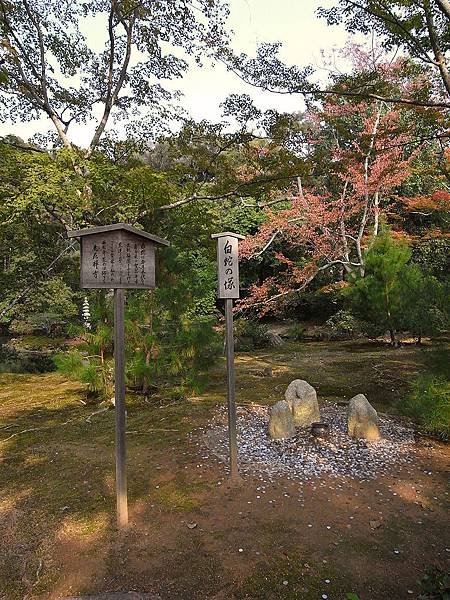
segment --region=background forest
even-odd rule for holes
[[[230,230],[247,236],[241,247],[241,300],[236,306],[236,335],[242,351],[270,344],[272,323],[287,322],[286,336],[297,341],[312,339],[381,338],[391,345],[445,339],[450,313],[450,240],[449,236],[450,164],[449,128],[450,82],[447,58],[450,41],[450,9],[446,0],[336,2],[334,8],[319,10],[319,17],[345,26],[349,33],[376,34],[366,46],[350,42],[341,52],[346,71],[331,67],[327,85],[318,86],[311,66],[283,64],[277,44],[262,44],[255,57],[234,53],[226,24],[227,6],[219,0],[151,2],[85,2],[0,0],[0,105],[3,118],[22,122],[47,117],[52,128],[47,135],[24,140],[11,133],[0,140],[0,316],[6,343],[1,348],[2,370],[41,371],[56,368],[86,385],[87,398],[94,402],[112,396],[112,295],[79,289],[79,250],[76,242],[67,239],[67,230],[123,221],[170,240],[172,246],[158,255],[156,291],[129,293],[127,303],[128,386],[146,396],[179,399],[199,389],[207,379],[207,368],[222,351],[221,307],[216,301],[215,245],[210,233]],[[162,83],[186,75],[190,61],[219,61],[249,85],[281,94],[298,94],[301,111],[290,113],[258,109],[250,95],[231,95],[223,101],[221,122],[195,121],[183,112],[182,99]],[[448,434],[450,417],[448,370],[443,349],[429,372],[420,376],[403,408],[432,431]],[[80,29],[81,20],[102,17],[106,42],[102,51],[95,51]],[[71,126],[94,122],[92,138],[81,148],[71,140]]]

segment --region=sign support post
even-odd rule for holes
[[[224,299],[225,306],[226,336],[227,380],[228,420],[230,480],[235,480],[239,479],[237,452],[237,427],[235,393],[234,343],[233,310],[233,299],[239,298],[239,275],[238,252],[238,240],[245,237],[231,232],[225,232],[211,235],[212,239],[217,239],[217,256],[219,281],[218,286],[218,297]]]
[[[233,299],[225,299],[226,335],[227,378],[228,415],[229,439],[230,465],[230,475],[233,480],[238,476],[237,451],[236,405],[235,404],[235,379],[234,356],[234,338],[233,315],[232,309],[233,307]]]
[[[114,290],[114,349],[115,371],[116,479],[117,524],[120,529],[128,525],[127,476],[126,471],[126,421],[125,398],[125,289],[155,289],[155,246],[170,246],[168,241],[123,223],[109,225],[67,232],[68,238],[78,238],[81,246],[81,288]]]
[[[125,293],[124,289],[114,289],[114,347],[115,369],[115,410],[116,432],[116,491],[117,513],[117,523],[120,528],[126,526],[128,522],[127,484],[126,465],[126,421],[125,398],[125,330],[124,325]]]

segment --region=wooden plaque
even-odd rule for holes
[[[238,250],[238,241],[237,237],[231,236],[224,236],[217,239],[218,282],[218,297],[222,299],[234,299],[239,298],[239,273]]]
[[[109,231],[94,233],[81,237],[81,288],[130,289],[153,289],[155,285],[155,242],[123,229],[116,229]]]

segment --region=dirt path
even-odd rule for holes
[[[86,591],[135,590],[158,593],[162,599],[315,599],[325,594],[329,599],[345,599],[348,592],[356,592],[361,600],[416,598],[419,592],[418,582],[427,566],[433,564],[448,570],[450,557],[446,483],[447,449],[434,444],[420,447],[417,464],[379,480],[361,482],[326,479],[300,484],[284,478],[269,486],[256,479],[246,478],[239,487],[228,487],[222,464],[206,465],[196,445],[173,469],[174,462],[161,455],[158,460],[161,475],[153,480],[154,490],[165,488],[173,503],[172,512],[144,500],[132,506],[133,528],[120,540],[110,540],[100,555],[90,558],[88,571],[82,566],[87,557],[80,556],[64,538],[55,550],[65,574],[65,586],[73,579],[73,585]],[[193,507],[187,510],[179,473],[196,491],[188,494]]]

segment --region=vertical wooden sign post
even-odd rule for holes
[[[81,245],[81,287],[93,289],[114,289],[114,337],[115,383],[116,447],[116,483],[117,521],[119,528],[128,525],[127,480],[126,473],[126,421],[125,398],[125,330],[124,325],[125,289],[155,289],[155,245],[166,246],[170,245],[168,241],[123,223],[68,232],[68,238],[78,238]]]
[[[230,458],[230,479],[238,479],[236,417],[235,392],[234,349],[233,314],[233,299],[239,299],[239,270],[238,241],[246,238],[244,236],[230,232],[224,232],[211,235],[212,239],[217,239],[218,286],[218,297],[225,300],[226,334],[227,380],[228,410],[229,448]]]

